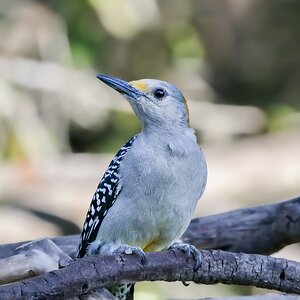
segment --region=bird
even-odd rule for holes
[[[177,241],[187,228],[191,220],[197,204],[204,191],[207,180],[207,166],[204,154],[198,144],[195,132],[191,127],[187,101],[179,89],[170,83],[155,79],[144,79],[128,82],[112,76],[101,74],[97,74],[98,79],[124,96],[131,106],[142,126],[141,132],[134,136],[122,146],[110,163],[101,180],[94,194],[85,219],[78,249],[78,258],[92,255],[135,254],[140,255],[142,263],[146,262],[145,252],[159,251],[167,249],[178,249],[193,255],[196,260],[196,268],[201,264],[201,254],[194,246]],[[134,283],[120,283],[107,288],[119,300],[133,300]]]

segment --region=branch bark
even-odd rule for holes
[[[49,239],[39,239],[34,241],[24,244],[15,249],[14,254],[6,258],[0,259],[0,285],[39,275],[59,268],[59,266],[66,265],[73,260],[53,242]]]
[[[83,294],[97,287],[107,286],[114,282],[124,281],[161,280],[173,281],[177,280],[192,281],[209,284],[219,282],[234,284],[250,285],[274,289],[281,291],[299,293],[300,280],[299,282],[300,263],[256,255],[236,254],[217,251],[202,251],[206,264],[196,273],[191,273],[190,265],[183,266],[181,255],[179,261],[168,265],[160,255],[167,254],[148,254],[152,260],[152,265],[138,266],[136,261],[126,256],[117,257],[118,266],[115,258],[91,258],[83,260],[83,265],[77,262],[64,270],[54,271],[35,278],[0,287],[0,299],[23,299],[18,297],[35,293],[49,296],[54,298],[69,295]],[[300,241],[300,196],[290,200],[274,204],[243,209],[193,220],[181,239],[185,242],[193,244],[199,248],[218,248],[235,252],[260,253],[268,254],[278,250],[286,245]],[[68,255],[75,257],[79,237],[76,235],[40,240],[27,244],[23,242],[14,244],[0,245],[0,264],[4,273],[2,282],[16,280],[56,269],[61,263],[61,257],[66,261],[70,259]],[[166,259],[171,262],[175,258],[169,255]],[[28,257],[34,262],[29,266]],[[12,273],[7,274],[8,266]],[[67,272],[64,278],[61,272]],[[49,286],[53,286],[53,290],[49,290]],[[107,273],[102,273],[104,267]],[[45,260],[50,263],[45,265]],[[74,271],[68,271],[70,267]],[[114,261],[115,265],[110,266]],[[19,270],[16,275],[15,270]]]
[[[293,199],[273,204],[247,208],[210,216],[193,219],[187,230],[182,237],[183,241],[194,245],[199,249],[219,249],[234,252],[240,252],[262,254],[270,254],[275,252],[287,245],[294,243],[300,242],[300,196]],[[71,257],[75,257],[79,239],[77,234],[72,236],[58,237],[52,239],[59,247]],[[25,242],[12,244],[0,245],[0,259],[14,254],[14,250]]]
[[[194,271],[195,259],[179,251],[156,252],[147,254],[147,263],[142,265],[139,257],[132,255],[126,255],[99,257],[89,257],[73,261],[70,265],[63,269],[57,270],[38,276],[0,287],[0,299],[22,299],[26,298],[51,299],[62,299],[88,293],[99,287],[109,286],[118,282],[155,281],[159,280],[170,281],[193,281],[197,283],[208,284],[223,283],[227,284],[248,285],[290,293],[300,294],[300,263],[288,260],[259,255],[226,252],[219,250],[202,250],[202,264],[199,270]]]
[[[290,244],[300,242],[300,196],[293,198],[293,199],[273,204],[258,206],[251,208],[246,208],[215,215],[194,219],[192,221],[182,238],[184,242],[190,243],[201,249],[220,249],[233,252],[238,252],[262,254],[270,254],[275,252]]]

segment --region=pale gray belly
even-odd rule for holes
[[[123,187],[118,198],[114,204],[109,210],[100,228],[98,237],[108,242],[118,242],[141,247],[153,243],[153,247],[149,251],[160,250],[169,245],[176,239],[180,237],[187,227],[189,223],[206,180],[206,172],[204,175],[204,166],[202,160],[198,157],[182,162],[177,160],[173,161],[169,161],[167,166],[158,166],[152,165],[149,169],[145,168],[137,168],[137,166],[128,166],[126,175],[122,178],[121,183]]]

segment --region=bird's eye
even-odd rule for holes
[[[154,94],[155,97],[159,99],[163,98],[164,97],[166,93],[163,89],[159,88],[160,89],[156,89],[153,94]]]

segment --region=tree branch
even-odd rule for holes
[[[15,249],[14,254],[6,258],[0,259],[0,284],[3,284],[20,280],[26,278],[36,276],[59,268],[59,266],[66,265],[73,260],[64,252],[53,242],[49,239],[39,239],[34,241],[24,244]]]
[[[266,254],[274,253],[285,246],[290,244],[300,242],[300,196],[290,200],[273,204],[241,209],[220,214],[193,219],[187,230],[182,237],[183,241],[194,245],[200,249],[220,249],[235,252]],[[52,239],[60,248],[70,256],[74,258],[76,253],[79,237],[77,234],[72,236],[58,237]],[[14,254],[14,250],[19,246],[26,242],[12,244],[0,245],[0,259]]]
[[[293,199],[273,204],[258,206],[251,208],[246,208],[215,215],[194,219],[192,221],[182,238],[184,242],[190,243],[201,249],[220,249],[233,252],[238,252],[262,254],[271,254],[290,244],[300,242],[300,196],[293,198]]]
[[[36,277],[5,285],[0,287],[0,299],[14,299],[35,298],[60,299],[85,294],[99,287],[109,286],[118,282],[155,281],[159,280],[170,281],[193,281],[197,283],[210,284],[221,283],[243,285],[250,285],[290,293],[300,294],[300,263],[288,260],[275,258],[259,255],[226,252],[219,250],[202,250],[202,265],[198,271],[194,271],[195,259],[179,251],[156,252],[147,254],[148,261],[144,266],[140,262],[140,258],[134,255],[126,255],[99,257],[88,257],[74,261],[68,266],[63,269],[53,271]]]
[[[0,299],[5,298],[21,299],[25,295],[32,296],[36,293],[52,298],[86,293],[97,287],[107,286],[115,282],[124,281],[160,280],[173,281],[177,280],[192,281],[208,284],[220,282],[230,284],[250,285],[274,289],[281,291],[299,293],[300,279],[299,280],[300,264],[295,262],[256,255],[236,254],[219,251],[202,251],[204,259],[201,269],[197,273],[192,272],[190,259],[187,265],[183,254],[177,253],[178,261],[169,253],[149,253],[149,262],[145,267],[138,264],[135,256],[125,256],[83,259],[82,263],[77,261],[64,269],[47,273],[35,278],[0,287]],[[300,241],[300,196],[290,200],[274,204],[248,208],[192,220],[188,230],[183,234],[182,241],[196,245],[199,248],[219,248],[239,252],[271,253],[289,244]],[[52,244],[50,240],[35,241],[27,245],[23,242],[14,244],[0,245],[0,256],[3,270],[7,270],[7,263],[11,267],[12,271],[8,278],[14,278],[15,269],[19,270],[17,276],[30,276],[40,274],[43,269],[47,270],[50,265],[50,270],[61,264],[61,249],[71,257],[75,257],[78,243],[78,235],[53,238],[52,240],[59,248]],[[40,260],[41,256],[36,254],[36,250],[42,250],[50,264],[44,267],[45,259]],[[27,261],[29,256],[34,263],[30,266],[22,261]],[[7,282],[7,272],[5,271],[2,279]],[[11,266],[15,265],[18,260],[17,268]],[[47,251],[51,248],[52,252]]]

